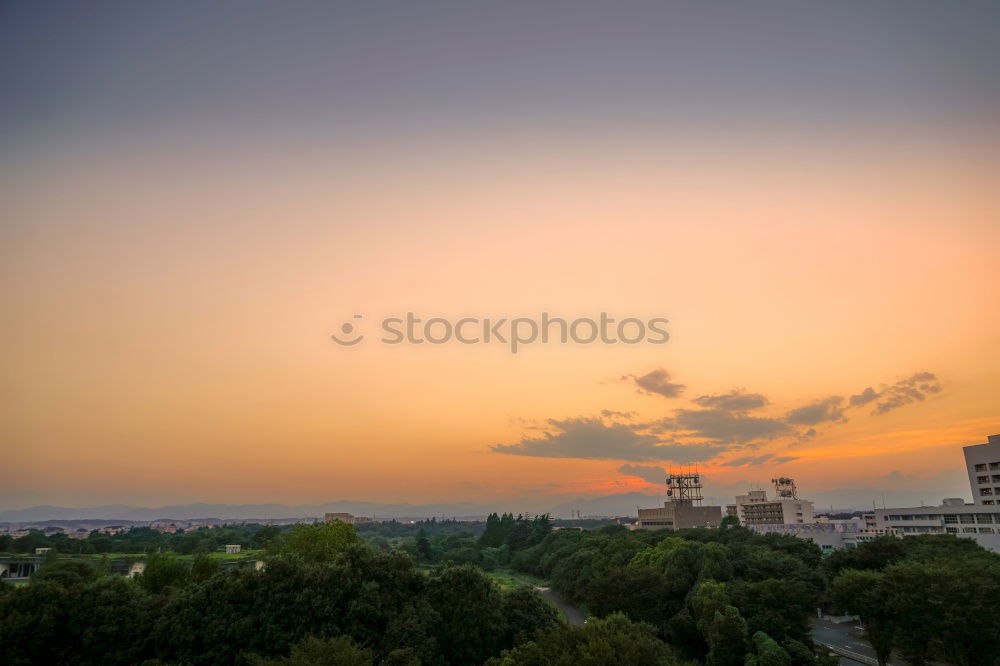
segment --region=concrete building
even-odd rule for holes
[[[325,514],[324,519],[326,523],[343,522],[353,525],[368,523],[373,522],[373,519],[366,517],[357,517],[345,512],[337,512],[329,513],[329,512]]]
[[[799,499],[794,481],[790,478],[780,477],[772,480],[776,490],[774,499],[769,499],[765,490],[750,490],[747,494],[737,496],[735,504],[727,506],[727,514],[736,516],[743,526],[758,525],[807,524],[815,522],[813,502],[807,500]]]
[[[983,547],[996,552],[1000,552],[1000,505],[967,504],[962,498],[945,498],[940,506],[929,507],[888,508],[875,510],[876,523],[880,529],[904,536],[923,534],[950,534],[960,537],[973,539]]]
[[[746,526],[753,531],[762,534],[774,533],[793,536],[811,541],[817,544],[824,554],[843,548],[851,548],[861,543],[883,536],[895,534],[892,530],[878,530],[869,525],[874,522],[874,514],[867,514],[862,518],[856,518],[845,520],[831,520],[821,517],[814,522],[799,524],[759,524]]]
[[[667,491],[667,500],[662,508],[638,509],[638,520],[633,529],[668,529],[672,530],[699,527],[718,527],[722,518],[722,510],[720,506],[702,506],[702,485],[698,474],[672,474],[666,479]]]
[[[973,503],[966,503],[962,498],[945,498],[940,506],[875,509],[876,528],[904,536],[919,534],[951,534],[959,537],[973,539],[983,547],[995,552],[1000,552],[1000,506],[997,495],[1000,490],[1000,472],[1000,435],[990,435],[986,444],[968,446],[963,449],[968,472]]]
[[[963,447],[974,504],[990,506],[1000,504],[1000,434],[988,436],[988,443]]]
[[[225,549],[226,554],[239,554],[241,551],[241,544],[226,544]]]

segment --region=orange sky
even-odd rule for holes
[[[960,448],[1000,431],[1000,207],[996,185],[1000,125],[998,10],[882,5],[705,6],[565,7],[553,0],[530,11],[507,5],[476,8],[335,4],[293,10],[242,3],[217,7],[97,8],[11,7],[0,27],[0,208],[0,298],[5,314],[0,381],[1,509],[44,504],[379,501],[384,502],[495,501],[657,490],[662,468],[695,461],[720,496],[781,474],[796,477],[801,494],[864,505],[883,492],[933,500],[966,492]],[[411,311],[426,317],[661,317],[670,319],[667,345],[528,345],[515,356],[504,345],[385,345],[377,342],[377,321]],[[356,322],[367,338],[351,349],[330,341],[344,322]],[[684,385],[667,397],[636,384],[644,376]],[[732,394],[754,404],[738,409],[717,407]]]
[[[360,157],[350,172],[318,148],[287,154],[251,146],[220,155],[191,144],[156,145],[151,158],[108,149],[100,164],[50,154],[6,170],[4,292],[10,324],[2,332],[6,359],[2,424],[6,466],[17,471],[2,488],[6,506],[46,501],[104,502],[247,501],[315,502],[338,499],[420,502],[656,488],[621,473],[611,444],[605,461],[492,453],[490,446],[536,436],[546,420],[598,416],[602,409],[638,412],[633,422],[664,418],[699,396],[741,389],[769,398],[758,416],[777,416],[827,396],[848,396],[922,372],[934,373],[942,391],[875,417],[868,408],[845,411],[846,422],[823,422],[805,443],[790,435],[738,443],[698,465],[716,483],[766,482],[774,470],[797,478],[805,493],[874,482],[890,472],[928,478],[962,464],[956,448],[1000,429],[998,406],[998,209],[986,178],[986,149],[973,138],[959,146],[909,136],[905,152],[885,145],[847,150],[823,137],[801,137],[809,144],[773,153],[756,144],[705,147],[696,141],[659,146],[647,138],[586,150],[574,138],[540,144],[519,137],[476,148],[493,156],[488,162],[459,146],[427,158],[426,147],[409,145],[390,162]],[[665,345],[530,345],[514,356],[503,345],[386,346],[371,337],[356,348],[340,348],[326,337],[357,312],[371,330],[379,318],[409,311],[450,318],[554,315],[668,317],[671,340]],[[688,388],[677,399],[639,393],[622,375],[643,375],[657,367]],[[725,467],[724,462],[768,453],[799,458],[779,466]],[[670,459],[638,462],[669,467]]]

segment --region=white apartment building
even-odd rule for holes
[[[986,444],[967,446],[963,448],[974,504],[990,506],[1000,504],[1000,435],[990,435]]]
[[[811,501],[800,499],[793,495],[789,497],[777,497],[769,500],[765,490],[750,490],[747,494],[736,496],[736,504],[727,506],[727,514],[737,516],[741,525],[747,526],[754,525],[804,524],[815,522],[814,513],[814,506]]]

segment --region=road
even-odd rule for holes
[[[825,645],[841,656],[841,666],[856,666],[861,663],[870,666],[877,664],[874,651],[863,637],[863,630],[854,622],[835,623],[829,620],[812,619],[811,623],[812,627],[811,634],[816,643]],[[894,659],[890,659],[889,666],[905,666],[904,662]]]
[[[572,626],[584,626],[586,619],[584,615],[578,608],[571,605],[564,600],[554,591],[548,587],[537,587],[533,588],[547,601],[560,610],[568,622]]]

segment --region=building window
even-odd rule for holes
[[[1000,462],[991,462],[989,466],[990,470],[1000,470]]]
[[[994,505],[994,501],[992,500],[983,500],[982,503],[984,505]]]
[[[1000,474],[996,474],[992,475],[992,482],[996,483],[1000,482]]]
[[[976,464],[975,466],[975,470],[976,472],[980,472],[987,471],[987,466],[984,462],[980,464]]]
[[[977,483],[982,484],[989,483],[991,478],[987,475],[980,475],[978,476],[977,477]],[[1000,475],[996,475],[998,480],[999,478],[1000,480]]]
[[[960,523],[974,523],[975,521],[973,514],[961,514],[960,517]]]
[[[980,491],[980,495],[982,496],[990,495],[994,494],[992,488],[981,488]]]

